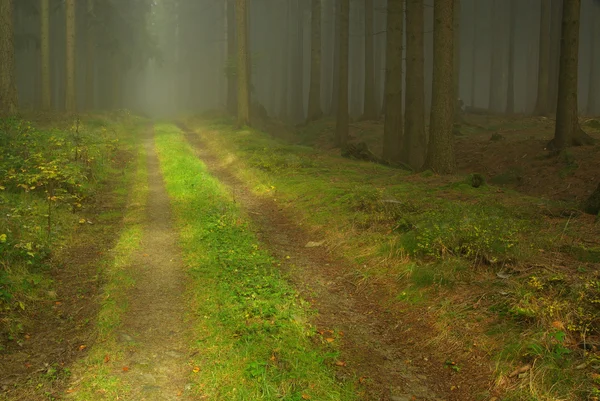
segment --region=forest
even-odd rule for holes
[[[511,401],[600,400],[600,0],[0,0],[0,400],[258,400]]]

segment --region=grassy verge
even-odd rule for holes
[[[86,358],[78,362],[73,368],[73,379],[67,392],[69,399],[80,400],[89,400],[98,398],[119,399],[127,395],[127,389],[115,374],[123,357],[122,348],[118,343],[117,331],[121,324],[121,318],[126,308],[126,292],[134,284],[134,278],[127,269],[135,252],[139,249],[142,236],[142,228],[148,191],[148,183],[145,150],[140,146],[134,163],[126,172],[126,177],[121,188],[129,197],[121,231],[114,247],[107,258],[103,262],[101,270],[105,282],[101,295],[101,303],[96,325],[97,335],[95,344],[90,348]]]
[[[359,285],[366,282],[387,286],[395,296],[382,302],[389,306],[422,311],[436,318],[436,329],[431,342],[447,349],[478,351],[488,355],[496,364],[496,383],[492,391],[512,400],[535,400],[598,397],[599,391],[595,362],[598,357],[596,346],[588,344],[599,334],[597,299],[599,295],[595,267],[600,260],[598,247],[585,240],[586,233],[598,232],[598,223],[590,216],[560,216],[560,205],[486,185],[475,188],[470,185],[471,177],[441,178],[430,173],[412,174],[376,165],[348,160],[307,147],[285,144],[255,130],[234,130],[227,119],[191,122],[213,153],[258,195],[271,197],[297,215],[299,222],[308,226],[330,246],[356,262],[349,274]],[[579,346],[584,341],[587,352]]]
[[[50,274],[52,256],[71,241],[71,236],[76,234],[79,225],[86,224],[87,205],[94,202],[96,195],[106,191],[107,183],[114,182],[125,156],[127,145],[123,145],[123,140],[137,123],[135,118],[118,119],[104,116],[87,116],[69,121],[66,127],[64,121],[29,121],[17,118],[0,119],[0,351],[5,341],[20,341],[27,324],[28,310],[55,291]]]
[[[193,348],[198,352],[192,363],[192,380],[195,384],[194,393],[212,400],[354,400],[352,384],[342,385],[335,380],[333,368],[338,351],[333,336],[328,343],[318,343],[318,337],[308,323],[310,310],[280,275],[273,260],[259,245],[227,191],[207,173],[205,166],[198,160],[178,129],[168,125],[158,125],[156,129],[158,153],[168,192],[171,198],[180,232],[184,258],[192,277],[191,308],[195,321]]]

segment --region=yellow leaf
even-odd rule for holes
[[[326,338],[326,341],[329,343],[331,343],[335,341],[335,339],[333,338]]]
[[[195,373],[198,373],[200,370],[201,369],[197,366],[196,365],[193,369],[194,374]]]
[[[302,399],[306,400],[311,399],[311,396],[307,394],[302,394]]]

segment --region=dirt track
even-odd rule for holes
[[[234,165],[224,168],[202,139],[202,135],[187,131],[186,136],[211,173],[232,190],[236,199],[253,223],[261,241],[280,260],[285,261],[284,268],[292,281],[305,298],[310,300],[319,313],[316,323],[320,330],[337,329],[344,332],[343,353],[348,366],[339,368],[338,377],[342,381],[355,375],[364,378],[364,400],[388,400],[397,401],[420,400],[472,400],[487,384],[489,371],[483,360],[475,359],[471,361],[472,375],[455,376],[423,345],[431,331],[428,322],[423,318],[382,307],[379,301],[386,298],[381,289],[370,285],[357,287],[348,268],[350,263],[334,256],[324,247],[305,247],[309,241],[319,241],[319,238],[313,238],[272,200],[256,197],[233,173]]]
[[[154,147],[153,135],[148,135],[144,140],[147,158],[149,191],[142,244],[137,256],[133,258],[135,264],[131,266],[135,283],[129,294],[127,311],[123,317],[123,324],[119,334],[119,339],[126,351],[124,365],[121,372],[117,372],[131,390],[132,400],[182,400],[185,389],[187,373],[186,366],[188,352],[185,348],[185,303],[182,299],[185,288],[185,275],[178,248],[176,244],[178,235],[173,229],[168,196],[165,189]]]

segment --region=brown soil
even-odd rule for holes
[[[118,366],[115,374],[122,378],[126,386],[131,390],[130,399],[138,401],[162,401],[187,399],[184,395],[186,387],[188,349],[186,349],[185,332],[185,304],[183,297],[185,286],[185,272],[176,242],[178,237],[172,226],[169,198],[166,192],[154,147],[153,136],[144,139],[147,156],[149,191],[141,248],[133,258],[134,264],[128,268],[132,273],[135,283],[128,294],[127,309],[123,317],[123,323],[119,330],[119,339],[125,352],[123,366]]]
[[[482,351],[457,349],[454,345],[433,340],[437,334],[429,314],[418,308],[402,309],[402,305],[393,301],[393,294],[399,293],[387,283],[357,282],[351,273],[357,270],[353,263],[340,257],[325,247],[306,248],[308,241],[320,241],[318,232],[304,229],[292,211],[284,209],[273,200],[255,196],[235,175],[235,165],[223,166],[202,137],[211,133],[196,134],[187,132],[186,137],[196,150],[198,155],[207,165],[211,173],[229,187],[253,223],[261,241],[282,263],[292,282],[311,303],[318,312],[315,323],[319,331],[335,329],[343,332],[342,358],[347,366],[336,367],[339,380],[359,380],[363,400],[473,400],[491,386],[491,367]],[[462,369],[459,376],[445,365],[447,360],[455,361]]]
[[[512,175],[510,181],[496,185],[506,186],[528,195],[561,201],[580,202],[588,198],[600,181],[600,131],[587,125],[585,120],[580,120],[584,130],[597,140],[598,145],[575,147],[569,148],[566,154],[558,157],[551,155],[546,146],[554,134],[554,120],[542,117],[466,115],[461,131],[463,135],[455,136],[455,151],[459,172],[465,174],[476,172],[484,175],[488,180],[499,175]],[[351,140],[366,142],[375,154],[382,155],[383,121],[363,121],[351,123],[349,132]],[[301,129],[297,132],[278,122],[270,121],[260,128],[285,141],[292,142],[303,142]],[[336,121],[323,121],[322,132],[310,143],[318,148],[339,154],[339,149],[335,149],[332,140]],[[491,140],[493,134],[501,134],[502,140]]]
[[[24,328],[23,342],[10,341],[2,344],[6,349],[0,354],[0,399],[19,400],[46,400],[61,393],[65,384],[63,372],[75,360],[84,356],[87,349],[95,342],[95,319],[98,309],[98,295],[101,284],[98,274],[98,267],[104,255],[113,245],[121,225],[124,204],[108,185],[92,202],[85,205],[82,214],[91,224],[78,225],[69,246],[56,251],[49,262],[51,266],[51,275],[55,285],[55,294],[49,294],[46,298],[28,305],[24,312],[26,324]],[[103,218],[102,224],[98,224],[97,217],[101,212],[108,212],[109,218]],[[122,154],[117,158],[123,166],[129,156]]]
[[[564,156],[552,156],[545,146],[553,138],[554,120],[533,117],[517,120],[528,128],[500,129],[456,137],[456,154],[459,168],[463,173],[479,172],[490,178],[511,171],[517,174],[517,182],[508,184],[520,192],[537,197],[572,202],[580,202],[588,198],[600,181],[600,148],[596,146],[571,147]],[[485,117],[471,116],[475,123],[486,123]],[[588,133],[600,143],[600,136],[596,131]],[[492,134],[499,134],[504,138],[499,140],[491,140]]]

